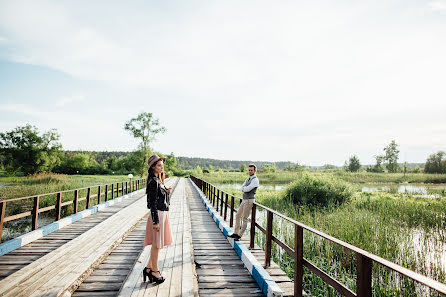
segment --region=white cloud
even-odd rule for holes
[[[56,103],[56,106],[60,107],[73,103],[77,103],[85,101],[85,96],[81,95],[72,95],[74,96],[69,96],[60,98]]]
[[[433,10],[442,12],[446,12],[446,1],[444,0],[434,0],[429,2],[429,5]]]

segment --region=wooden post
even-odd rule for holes
[[[74,213],[77,213],[78,211],[78,199],[79,193],[78,195],[78,190],[76,190],[78,189],[74,190],[74,194],[73,205]]]
[[[105,185],[105,201],[108,201],[108,185],[109,184]]]
[[[219,201],[220,191],[218,188],[216,191],[217,195],[216,193],[216,210],[218,213],[219,209]]]
[[[119,183],[116,183],[116,197],[119,197]]]
[[[231,195],[230,211],[230,227],[233,227],[234,215],[234,197],[235,196]]]
[[[227,207],[228,201],[228,194],[226,193],[225,197],[225,201],[224,206],[225,204],[224,209],[224,219],[226,222],[227,216],[227,211],[228,205]]]
[[[111,199],[113,199],[114,195],[114,184],[111,184]]]
[[[294,296],[299,297],[303,297],[303,228],[295,224],[295,242],[294,265]]]
[[[357,254],[357,270],[356,291],[357,297],[371,297],[372,295],[372,260],[369,258],[360,254]]]
[[[267,218],[266,235],[266,239],[265,258],[265,267],[269,267],[271,263],[271,259],[272,239],[272,230],[273,218],[273,214],[271,211],[267,210]]]
[[[38,227],[38,220],[39,202],[39,196],[35,196],[34,199],[32,214],[32,230],[36,230]]]
[[[1,203],[0,201],[0,242],[1,244],[1,239],[3,227],[5,214],[6,206],[6,201],[2,201]]]
[[[97,196],[98,200],[97,198],[97,204],[100,204],[101,202],[101,186],[98,186],[98,192]]]
[[[125,185],[126,185],[125,187],[126,191],[125,189],[127,195],[128,193],[128,182],[126,182]]]
[[[61,200],[62,196],[60,192],[57,193],[56,210],[56,221],[60,220],[61,210]]]
[[[125,195],[124,190],[124,182],[122,182],[121,187],[121,193],[123,197]]]
[[[90,200],[91,193],[91,189],[90,186],[87,190],[86,204],[86,208],[90,208],[91,201]]]
[[[223,196],[224,198],[224,193],[225,192],[221,191],[221,195],[220,200],[221,198],[220,203],[220,215],[223,216],[223,205],[224,201]]]
[[[255,236],[256,212],[256,204],[254,203],[252,207],[251,221],[250,232],[250,248],[252,249],[254,248],[255,240]]]

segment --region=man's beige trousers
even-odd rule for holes
[[[251,212],[254,202],[255,199],[243,199],[237,212],[236,217],[235,228],[234,233],[238,234],[241,237],[245,231],[247,227],[248,222],[248,218]],[[240,224],[243,219],[243,222],[241,228],[240,230]]]

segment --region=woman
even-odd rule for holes
[[[147,195],[147,206],[150,210],[150,214],[147,221],[144,246],[152,245],[149,261],[143,271],[143,277],[145,282],[147,276],[151,282],[162,283],[165,279],[160,273],[158,266],[158,256],[160,251],[163,247],[172,243],[172,236],[169,219],[170,194],[173,188],[167,188],[164,184],[164,162],[166,159],[153,154],[149,159],[148,162],[149,167],[146,191]]]

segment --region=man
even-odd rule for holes
[[[256,167],[253,163],[248,166],[249,177],[245,181],[240,189],[243,193],[243,199],[237,212],[234,233],[228,237],[234,238],[237,241],[242,237],[247,227],[248,219],[253,205],[255,200],[255,195],[256,191],[259,186],[259,181],[256,175]],[[240,229],[240,224],[243,219],[243,223]]]

